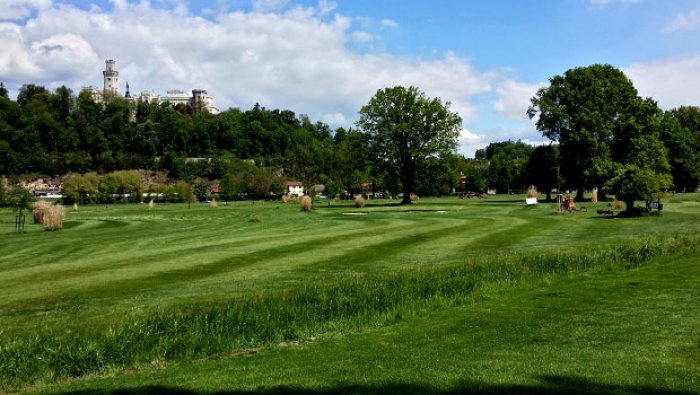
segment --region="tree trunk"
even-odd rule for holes
[[[634,199],[630,200],[625,200],[626,210],[628,212],[632,211],[634,207]]]
[[[579,202],[584,200],[584,189],[583,187],[579,187],[576,192],[575,201]]]

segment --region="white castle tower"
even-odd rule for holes
[[[106,68],[103,72],[104,82],[104,92],[105,96],[115,97],[119,95],[119,89],[118,85],[119,81],[119,73],[116,69],[116,61],[109,59],[106,62]]]

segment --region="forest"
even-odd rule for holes
[[[9,98],[7,89],[0,83],[0,172],[10,184],[38,177],[58,177],[70,174],[101,179],[110,174],[118,180],[121,171],[138,169],[155,174],[167,174],[167,184],[174,188],[178,182],[196,186],[219,181],[223,194],[230,199],[245,196],[258,198],[281,192],[285,181],[302,181],[305,185],[324,184],[328,195],[360,192],[370,184],[374,191],[396,193],[401,190],[399,181],[382,173],[377,157],[371,152],[366,133],[359,129],[332,128],[289,110],[268,109],[258,104],[248,110],[232,108],[215,115],[182,105],[137,103],[116,97],[106,103],[97,103],[85,92],[77,94],[63,85],[52,92],[41,86],[25,84],[14,101]],[[454,153],[429,158],[416,172],[415,193],[426,196],[446,195],[464,190],[484,192],[488,187],[501,193],[520,192],[532,184],[544,192],[556,188],[576,190],[577,185],[570,167],[581,168],[587,166],[584,159],[562,157],[556,139],[552,144],[535,147],[520,141],[493,142],[469,159]],[[700,108],[689,106],[659,112],[654,117],[676,191],[695,191],[700,181]]]

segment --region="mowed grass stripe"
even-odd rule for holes
[[[394,237],[385,237],[378,241],[358,246],[345,253],[308,264],[298,269],[304,271],[316,270],[323,271],[338,271],[359,270],[363,271],[374,268],[386,261],[392,261],[394,269],[399,269],[412,266],[416,264],[431,264],[440,263],[433,260],[420,259],[425,256],[426,251],[432,251],[431,244],[438,244],[441,254],[448,255],[456,244],[454,236],[463,234],[491,221],[458,220],[453,219],[449,221],[443,221],[443,226],[432,228],[422,228],[407,232],[407,234],[398,234]],[[449,238],[452,243],[445,242]]]
[[[34,253],[51,256],[50,263],[30,265],[4,273],[3,278],[9,284],[25,279],[34,284],[39,276],[55,281],[65,277],[78,276],[84,279],[87,275],[105,270],[113,271],[121,267],[129,267],[175,260],[180,257],[200,254],[215,255],[219,250],[227,255],[230,248],[247,247],[246,251],[279,246],[281,242],[294,243],[296,238],[275,233],[271,235],[263,229],[256,232],[240,233],[225,227],[211,226],[190,232],[177,227],[170,228],[164,236],[153,236],[153,233],[162,228],[163,223],[154,223],[155,228],[151,230],[147,229],[141,234],[134,233],[103,236],[85,235],[74,235],[75,242],[68,243],[71,253],[53,251],[52,246],[34,245]],[[304,237],[327,237],[327,229],[314,229],[314,233],[306,233]],[[346,224],[341,224],[350,231],[361,231],[362,224]],[[142,236],[147,242],[140,244],[130,241]],[[223,234],[228,233],[237,240],[228,241]],[[89,255],[91,260],[85,261],[84,257]],[[46,254],[45,249],[51,250],[51,254]],[[335,226],[333,231],[342,231]],[[387,222],[379,222],[378,225],[383,225]],[[190,235],[182,237],[183,232]],[[105,248],[104,240],[108,242]],[[65,244],[65,240],[60,241]]]
[[[229,253],[224,258],[205,263],[196,262],[185,267],[149,272],[129,270],[130,277],[104,281],[104,277],[100,277],[103,281],[82,277],[78,287],[67,287],[64,283],[56,282],[55,289],[44,289],[43,296],[20,299],[16,299],[18,295],[9,295],[16,298],[5,298],[5,308],[0,310],[2,314],[14,315],[54,309],[81,298],[86,299],[120,298],[136,294],[153,292],[161,288],[173,288],[184,282],[194,282],[212,276],[267,262],[277,263],[281,259],[293,262],[296,255],[305,253],[320,246],[330,246],[337,242],[356,243],[356,239],[372,238],[405,227],[403,223],[376,228],[369,230],[362,229],[340,236],[315,237],[302,242],[289,243],[254,251],[234,254]],[[40,289],[27,292],[32,295],[42,293]]]

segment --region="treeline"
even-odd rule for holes
[[[233,108],[216,115],[182,105],[135,103],[117,98],[105,104],[95,103],[87,92],[75,96],[69,88],[61,87],[51,92],[40,86],[25,84],[14,101],[9,98],[7,90],[0,83],[0,175],[28,178],[33,176],[94,173],[106,175],[123,170],[139,169],[168,172],[170,188],[182,189],[184,184],[175,187],[177,180],[203,191],[203,180],[221,180],[221,191],[230,199],[240,195],[260,197],[281,193],[285,180],[299,180],[307,185],[324,184],[328,195],[344,192],[357,193],[369,182],[375,191],[400,192],[400,182],[380,173],[370,152],[366,134],[354,129],[331,129],[325,124],[287,110],[270,110],[258,105],[247,111]],[[462,190],[483,192],[489,187],[501,193],[519,192],[532,185],[545,192],[558,187],[575,190],[578,185],[566,178],[571,166],[584,166],[561,156],[557,144],[535,147],[519,141],[493,143],[476,153],[473,160],[455,154],[429,160],[416,174],[415,192],[421,195],[442,195]],[[700,109],[696,107],[681,107],[662,114],[658,125],[676,191],[694,191],[700,183]],[[112,188],[102,180],[100,192],[110,197]]]
[[[45,175],[59,176],[67,173],[105,175],[124,170],[138,169],[167,172],[170,182],[183,181],[196,187],[203,180],[221,180],[221,191],[230,199],[241,195],[259,197],[281,192],[286,180],[298,180],[307,185],[324,184],[327,194],[362,192],[369,183],[373,191],[400,191],[399,182],[376,172],[365,134],[357,130],[340,128],[333,130],[327,125],[287,110],[270,110],[258,105],[247,111],[233,108],[216,115],[182,105],[135,103],[117,97],[104,104],[96,103],[88,93],[81,93],[76,97],[70,89],[63,86],[51,92],[40,86],[26,84],[20,91],[15,102],[11,100],[6,89],[0,88],[0,174],[28,178]],[[460,172],[469,172],[468,165],[460,155],[431,159],[416,177],[416,193],[424,195],[439,195],[449,193],[458,186]],[[99,187],[100,193],[109,194],[110,188]],[[105,185],[91,181],[89,185]]]

